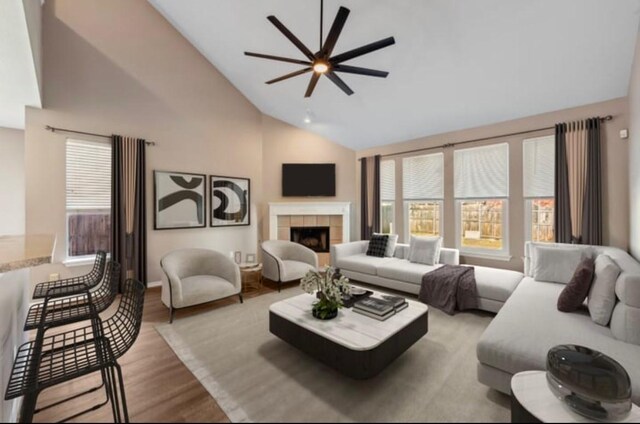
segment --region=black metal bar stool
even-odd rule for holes
[[[105,271],[107,253],[103,251],[97,251],[96,258],[92,270],[87,274],[82,276],[59,280],[41,283],[37,284],[34,290],[33,297],[35,299],[45,298],[46,296],[53,297],[61,297],[73,295],[81,293],[87,289],[92,288],[101,282]]]
[[[87,289],[81,294],[63,298],[52,297],[46,296],[44,302],[32,305],[29,309],[24,327],[24,331],[35,329],[44,330],[50,328],[90,319],[94,316],[95,312],[99,313],[105,311],[113,302],[117,296],[120,278],[120,264],[108,260],[104,277],[95,290]]]
[[[137,280],[126,280],[117,311],[110,317],[103,321],[96,312],[89,326],[57,334],[38,337],[33,341],[23,344],[18,350],[5,395],[5,400],[24,396],[20,418],[21,422],[31,422],[34,414],[86,394],[82,393],[36,410],[37,398],[43,390],[88,374],[99,371],[106,389],[106,401],[66,418],[62,422],[72,419],[110,403],[115,423],[129,420],[121,368],[117,361],[135,342],[141,328],[145,286]]]

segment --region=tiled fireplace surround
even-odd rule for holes
[[[288,202],[286,203],[269,203],[270,226],[269,239],[290,240],[291,227],[330,227],[330,245],[337,244],[350,241],[350,202]],[[319,265],[321,266],[330,264],[330,253],[318,253]]]

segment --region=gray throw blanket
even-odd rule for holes
[[[425,274],[422,278],[421,289],[419,295],[419,300],[424,303],[442,310],[452,316],[456,310],[476,309],[478,305],[478,301],[474,267],[469,267],[445,264],[441,267]]]

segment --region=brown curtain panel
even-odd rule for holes
[[[361,240],[369,240],[374,232],[380,231],[380,155],[360,159],[361,169]]]
[[[602,207],[600,125],[600,118],[591,118],[584,121],[556,124],[556,134],[555,229],[556,241],[563,243],[602,245]]]
[[[145,192],[146,182],[145,151],[146,145],[145,140],[115,135],[112,138],[112,211],[111,216],[112,242],[111,257],[116,261],[122,266],[121,281],[132,278],[147,284],[146,253],[146,201]]]

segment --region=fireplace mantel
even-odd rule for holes
[[[269,240],[277,240],[278,236],[278,215],[338,215],[342,216],[342,242],[346,242],[350,241],[350,214],[351,202],[271,202],[269,205]]]

